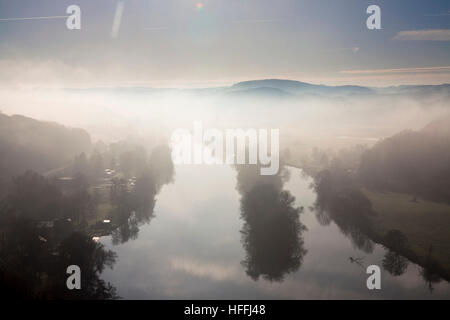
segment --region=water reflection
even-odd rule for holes
[[[53,231],[48,231],[45,239],[41,231],[31,221],[23,219],[16,219],[9,224],[9,230],[3,233],[2,243],[0,255],[0,297],[4,299],[113,299],[118,298],[115,287],[99,278],[105,267],[112,268],[116,258],[114,251],[106,250],[102,244],[94,242],[88,235],[82,232],[73,232],[60,242],[54,240],[61,237],[61,235],[54,236]],[[66,283],[66,268],[70,265],[79,265],[82,271],[81,290],[67,290]]]
[[[353,183],[346,171],[339,167],[334,167],[333,169],[320,172],[315,178],[313,187],[317,194],[317,199],[314,208],[318,222],[323,225],[327,225],[334,221],[344,235],[350,238],[354,246],[367,253],[372,253],[374,249],[374,244],[367,235],[370,230],[370,221],[368,217],[372,212],[370,201],[358,189],[353,187]]]
[[[425,281],[430,292],[434,292],[434,285],[435,285],[441,282],[441,277],[431,268],[423,267],[425,268],[421,268],[420,273],[420,275],[424,281]]]
[[[241,218],[245,221],[241,231],[242,236],[241,240],[247,255],[241,264],[246,268],[246,274],[256,281],[260,277],[272,281],[282,281],[286,274],[297,271],[301,265],[306,252],[302,236],[302,232],[307,228],[298,220],[302,209],[294,206],[295,199],[289,191],[283,190],[283,184],[289,178],[288,171],[283,167],[280,174],[275,176],[261,176],[259,165],[243,165],[237,167],[237,188],[241,195]]]
[[[62,169],[64,173],[72,171],[74,166],[92,174],[88,179],[83,173],[74,172],[72,176],[51,178],[29,171],[12,179],[8,194],[0,201],[0,298],[46,299],[118,299],[115,287],[99,277],[106,267],[112,268],[116,261],[116,253],[105,249],[103,244],[97,242],[100,236],[111,234],[114,244],[123,243],[131,239],[136,239],[141,225],[150,222],[152,217],[157,195],[163,185],[173,181],[174,171],[169,148],[163,145],[154,148],[147,160],[144,150],[139,148],[131,151],[121,151],[120,156],[121,162],[110,169],[105,170],[99,161],[90,161],[95,164],[91,167],[80,165],[87,162],[83,153],[76,158],[75,165]],[[82,271],[81,290],[68,290],[66,286],[67,275],[66,270],[69,265],[78,265]],[[96,152],[92,156],[96,159],[111,157],[110,151],[102,153]],[[105,192],[109,187],[109,194]]]
[[[336,188],[339,197],[328,193],[334,184],[322,185],[316,203],[317,212],[306,212],[300,221],[301,205],[310,206],[316,199],[316,193],[307,188],[311,181],[301,178],[300,171],[283,167],[278,176],[261,176],[257,166],[219,167],[178,167],[176,184],[161,189],[165,183],[173,181],[174,171],[171,162],[161,161],[159,166],[156,156],[138,171],[130,167],[130,176],[110,176],[99,201],[102,205],[107,195],[112,215],[102,218],[98,227],[84,226],[83,221],[92,215],[92,209],[98,215],[102,209],[91,204],[95,197],[81,177],[65,182],[65,188],[54,188],[54,182],[32,173],[20,178],[11,190],[9,200],[0,205],[0,292],[6,297],[84,299],[139,298],[262,298],[349,298],[448,297],[448,284],[440,279],[433,264],[433,251],[430,247],[429,261],[419,274],[416,265],[402,257],[409,244],[402,234],[391,229],[383,240],[384,248],[376,244],[372,254],[365,254],[353,247],[341,231],[357,244],[355,233],[365,233],[365,223],[354,225],[343,213],[360,214],[367,208],[364,201],[350,202],[351,192]],[[69,291],[64,288],[67,264],[79,264],[87,273],[82,292]],[[370,264],[384,265],[383,290],[377,292],[367,291],[365,267]],[[158,154],[161,160],[170,153],[162,146]],[[92,241],[93,234],[104,237],[98,242]],[[137,245],[124,244],[139,237]],[[109,228],[105,226],[103,218],[110,218]],[[345,209],[354,208],[354,212],[345,210],[338,205],[343,204]],[[156,213],[159,219],[152,220]]]
[[[319,224],[313,212],[304,212],[301,216],[301,224],[308,226],[308,232],[298,231],[297,212],[314,204],[316,200],[316,193],[308,187],[312,180],[303,178],[299,169],[290,168],[273,177],[260,176],[257,168],[246,167],[204,166],[181,166],[177,167],[177,178],[174,184],[163,188],[157,197],[154,212],[157,216],[149,225],[142,226],[136,246],[128,244],[113,246],[110,237],[103,237],[101,242],[118,253],[119,259],[113,271],[107,270],[102,276],[116,285],[122,297],[136,299],[282,299],[348,299],[449,298],[449,287],[447,282],[431,283],[434,291],[431,296],[419,272],[419,266],[411,261],[403,275],[393,276],[388,271],[382,270],[382,290],[366,290],[366,266],[373,264],[381,266],[387,251],[378,243],[371,254],[364,253],[353,245],[333,221],[328,227]],[[290,202],[294,195],[297,202]]]
[[[410,262],[406,257],[419,263],[421,267],[420,276],[427,283],[429,290],[433,292],[433,285],[441,281],[440,275],[447,275],[446,271],[435,259],[432,254],[432,248],[430,247],[428,255],[424,260],[412,251],[404,234],[398,230],[390,230],[382,237],[376,235],[370,217],[377,214],[372,209],[372,205],[368,198],[360,191],[348,172],[338,162],[332,164],[329,169],[323,170],[316,175],[312,186],[317,194],[317,199],[313,210],[316,214],[317,221],[324,226],[334,222],[343,234],[350,238],[354,246],[367,253],[373,253],[375,245],[371,239],[376,239],[377,243],[382,243],[385,249],[385,254],[382,261],[382,266],[391,276],[398,277],[405,273]]]
[[[171,183],[174,178],[174,167],[171,158],[171,151],[169,147],[165,145],[161,145],[154,148],[149,158],[149,162],[147,166],[143,168],[139,178],[135,179],[131,179],[131,185],[126,179],[112,179],[111,188],[111,200],[115,207],[112,213],[112,217],[113,223],[119,226],[111,232],[113,245],[121,244],[137,238],[139,231],[139,227],[144,224],[149,223],[154,216],[153,213],[156,200],[156,196],[164,184]]]
[[[392,275],[395,276],[399,276],[405,273],[406,270],[408,266],[408,260],[400,254],[394,251],[388,250],[387,251],[382,262],[383,268],[387,271]]]
[[[432,257],[433,251],[433,245],[429,245],[427,257],[424,262],[420,271],[420,275],[426,283],[428,288],[431,293],[434,291],[434,286],[439,283],[440,283],[442,279],[440,275],[442,272],[442,266]],[[449,281],[448,278],[445,280]]]
[[[408,260],[399,252],[405,252],[405,250],[409,250],[409,246],[408,241],[406,237],[403,233],[398,230],[391,230],[386,233],[384,241],[385,245],[386,252],[382,262],[383,268],[387,271],[394,276],[399,276],[403,274],[406,270],[408,266]]]

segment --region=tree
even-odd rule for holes
[[[30,170],[21,175],[13,178],[12,183],[12,187],[9,194],[8,199],[9,206],[14,214],[23,218],[39,220],[51,220],[60,216],[61,209],[62,195],[57,187],[44,177]]]
[[[56,277],[56,281],[54,284],[54,289],[59,298],[76,299],[113,299],[117,298],[116,289],[100,278],[100,275],[106,267],[112,268],[116,260],[117,256],[113,251],[105,250],[103,245],[92,240],[88,235],[79,232],[75,232],[61,243],[59,256],[57,264],[58,273],[64,277]],[[68,291],[65,285],[66,268],[71,265],[78,265],[82,271],[81,284],[81,290]]]
[[[303,246],[302,232],[307,228],[299,221],[300,208],[294,207],[295,199],[288,191],[282,190],[283,178],[279,176],[260,180],[258,165],[237,166],[238,174],[238,189],[241,194],[241,217],[244,221],[241,233],[241,241],[246,252],[246,256],[242,263],[246,269],[247,274],[256,281],[260,277],[272,281],[282,281],[285,275],[291,272],[295,272],[301,265],[306,251]]]

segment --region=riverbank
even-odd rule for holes
[[[382,245],[392,250],[395,245],[386,240],[387,233],[392,230],[398,230],[406,237],[408,244],[405,248],[396,248],[396,251],[413,262],[418,264],[424,268],[437,274],[446,280],[450,282],[450,236],[448,229],[450,222],[450,205],[418,199],[408,194],[385,192],[375,192],[354,184],[353,189],[359,192],[370,202],[373,215],[368,215],[369,222],[361,231],[374,242]],[[289,164],[289,167],[297,168],[305,172],[299,164]],[[348,219],[348,223],[358,225],[353,219]],[[352,197],[348,193],[345,197]]]
[[[377,214],[371,218],[373,231],[373,239],[383,244],[383,237],[390,230],[399,230],[408,240],[408,250],[402,253],[409,259],[425,267],[430,261],[434,261],[435,267],[438,266],[439,272],[448,282],[450,279],[450,235],[447,228],[450,224],[450,205],[428,201],[421,199],[414,199],[411,195],[398,193],[386,192],[375,192],[361,187],[361,191],[365,194],[372,204],[372,208]]]

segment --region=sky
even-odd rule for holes
[[[354,84],[376,86],[407,84],[431,84],[450,83],[450,0],[375,0],[369,1],[347,0],[134,0],[0,0],[0,86],[106,87],[111,86],[198,87],[220,86],[251,79],[280,78],[333,85],[340,84]],[[66,10],[69,5],[78,5],[81,10],[81,30],[69,30],[66,25],[67,15]],[[369,30],[365,24],[369,15],[365,12],[369,5],[378,5],[381,10],[381,30]]]

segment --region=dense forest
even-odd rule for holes
[[[147,148],[127,141],[119,141],[108,144],[99,141],[92,145],[90,136],[83,130],[66,128],[60,125],[38,121],[20,116],[7,116],[0,113],[0,146],[2,155],[0,177],[4,188],[0,196],[0,297],[4,298],[73,299],[118,299],[115,288],[101,279],[100,275],[105,267],[113,268],[116,257],[114,252],[106,249],[96,240],[100,236],[111,235],[114,244],[123,243],[136,238],[141,225],[150,222],[155,204],[155,197],[163,185],[171,182],[174,174],[170,148],[164,144]],[[66,267],[72,264],[80,266],[84,273],[81,291],[68,291],[65,285]]]
[[[404,131],[381,141],[372,148],[363,153],[359,170],[359,177],[362,184],[378,190],[409,193],[415,196],[443,202],[450,203],[450,116],[433,121],[420,131]]]

